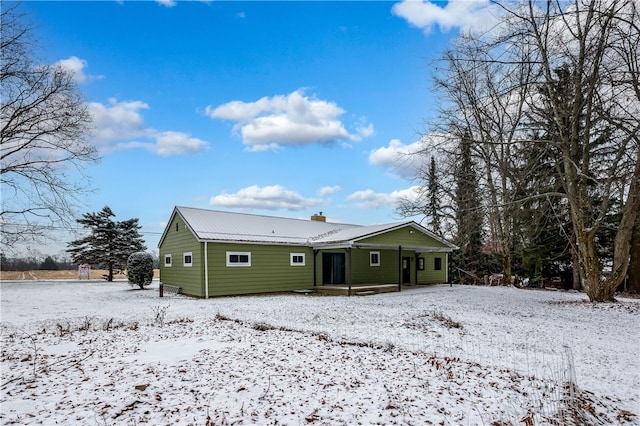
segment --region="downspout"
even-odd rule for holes
[[[313,286],[316,287],[317,285],[317,268],[316,264],[317,256],[319,252],[319,250],[315,249],[313,251],[314,256],[313,257]]]
[[[204,264],[205,272],[204,270],[205,284],[205,299],[208,299],[209,296],[208,291],[209,286],[208,267],[208,243],[206,240],[204,243]]]
[[[398,251],[399,271],[399,276],[398,289],[399,293],[401,291],[402,283],[402,276],[403,272],[402,263],[402,246],[398,245]]]
[[[445,273],[445,282],[450,283],[450,287],[453,284],[449,282],[449,257],[448,252],[445,252],[445,260],[446,264]]]
[[[348,275],[347,279],[348,283],[348,296],[352,296],[352,250],[351,248],[347,248],[347,253],[348,271]]]

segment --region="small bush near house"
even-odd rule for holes
[[[154,268],[153,258],[149,253],[143,252],[135,252],[129,256],[127,263],[127,268],[128,282],[133,286],[139,286],[140,289],[143,289],[151,284],[153,277],[153,266]]]

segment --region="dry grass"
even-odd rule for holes
[[[73,280],[80,278],[77,270],[58,270],[54,271],[50,270],[34,270],[32,271],[0,271],[0,280],[27,280],[31,281],[36,280],[62,280],[66,279]],[[90,279],[100,279],[109,272],[105,270],[99,270],[91,270]],[[125,274],[117,274],[113,277],[116,279],[126,279]],[[159,278],[159,271],[157,268],[154,272],[154,278]]]

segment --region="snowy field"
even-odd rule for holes
[[[640,299],[622,299],[616,304],[590,304],[584,294],[496,287],[435,286],[365,297],[329,297],[294,295],[249,296],[200,300],[180,296],[158,297],[157,282],[147,291],[133,290],[124,282],[15,282],[1,282],[1,360],[0,424],[161,425],[212,425],[243,424],[332,425],[415,424],[452,425],[639,424],[640,404]]]

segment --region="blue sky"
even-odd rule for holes
[[[95,132],[91,139],[100,149],[103,161],[87,169],[93,191],[84,200],[83,212],[97,211],[107,204],[121,220],[138,216],[148,248],[155,251],[162,230],[175,205],[300,218],[322,211],[330,221],[366,224],[400,221],[394,209],[399,197],[412,197],[416,164],[401,153],[415,149],[427,122],[438,113],[432,83],[432,62],[460,31],[490,22],[492,16],[485,1],[460,1],[447,3],[374,1],[370,2],[268,2],[166,2],[53,1],[25,2],[21,6],[36,26],[44,60],[72,68],[94,118]],[[60,249],[41,250],[53,254]]]

